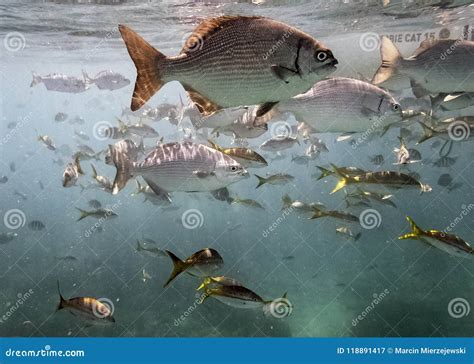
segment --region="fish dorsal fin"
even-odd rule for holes
[[[418,47],[410,58],[415,58],[433,46],[439,42],[438,40],[432,39],[426,39],[420,43],[419,47]]]
[[[208,116],[223,108],[217,104],[200,93],[187,84],[183,84],[183,86],[188,93],[190,98],[195,104],[200,113],[204,116]]]
[[[254,17],[232,16],[221,16],[219,17],[211,18],[204,21],[199,24],[190,35],[186,41],[180,54],[186,54],[191,51],[195,51],[201,48],[205,41],[214,34],[227,27],[233,24],[237,21],[247,18],[253,18],[257,19],[262,17]]]
[[[218,151],[219,151],[223,152],[223,148],[222,148],[217,144],[213,141],[209,139],[208,138],[208,142],[212,148]]]

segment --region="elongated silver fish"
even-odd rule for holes
[[[223,153],[228,155],[241,164],[244,168],[255,168],[266,167],[268,164],[264,158],[260,155],[254,151],[248,148],[225,148],[220,146],[211,140],[207,140],[211,146],[211,147]]]
[[[33,80],[31,83],[30,88],[38,84],[43,83],[48,91],[54,91],[70,93],[80,93],[85,91],[91,86],[83,79],[77,78],[55,73],[45,76],[40,76],[33,72]]]
[[[423,230],[415,223],[411,217],[407,216],[407,221],[409,222],[412,232],[401,236],[398,239],[411,239],[420,240],[446,252],[451,255],[465,258],[468,257],[473,258],[474,254],[474,248],[469,243],[458,236],[437,230]]]
[[[180,54],[174,57],[167,57],[155,49],[131,29],[121,24],[119,28],[130,55],[137,69],[137,79],[131,105],[131,110],[137,110],[166,83],[175,80],[179,81],[188,92],[190,97],[199,107],[204,114],[209,114],[222,108],[246,105],[268,104],[261,112],[262,116],[274,103],[306,91],[317,81],[327,76],[334,71],[337,61],[330,50],[306,33],[280,22],[268,18],[240,16],[222,16],[204,21],[191,34]]]
[[[112,194],[117,194],[126,184],[129,179],[134,176],[142,176],[153,191],[160,195],[163,191],[171,192],[176,191],[194,192],[199,191],[213,191],[248,177],[248,172],[237,162],[226,154],[204,145],[187,142],[181,143],[171,143],[158,146],[141,162],[132,162],[126,154],[109,145],[111,155],[117,170]]]
[[[151,203],[156,206],[168,206],[172,204],[171,196],[167,193],[163,191],[159,194],[153,191],[148,185],[142,186],[138,180],[136,180],[137,186],[137,190],[131,196],[135,196],[142,193],[145,197],[144,203],[146,201],[152,202]]]
[[[228,125],[219,127],[214,129],[213,133],[219,133],[236,138],[257,138],[265,133],[268,129],[267,121],[265,117],[257,118],[257,114],[258,108],[254,107],[255,108],[250,108],[242,115],[236,120]],[[262,120],[260,123],[260,118]]]
[[[278,185],[284,185],[290,182],[296,178],[288,174],[279,173],[267,177],[263,177],[256,175],[255,175],[258,179],[258,184],[256,188],[258,188],[263,185],[269,183],[267,184]]]
[[[171,252],[166,250],[166,252],[173,262],[173,270],[164,286],[165,287],[179,275],[184,272],[188,273],[188,274],[200,277],[206,277],[210,276],[223,266],[224,262],[223,259],[215,249],[205,248],[195,253],[183,261]]]
[[[112,192],[113,186],[113,182],[108,179],[107,177],[100,175],[98,175],[97,171],[94,165],[92,163],[91,165],[93,172],[92,176],[99,184],[103,189],[103,190],[108,192]]]
[[[403,58],[398,49],[388,37],[382,36],[380,48],[382,63],[373,78],[372,83],[393,90],[400,90],[404,88],[406,79],[410,80],[413,93],[418,98],[429,94],[463,92],[474,92],[474,74],[471,69],[474,62],[474,42],[463,40],[424,40],[410,58]]]
[[[109,90],[114,90],[122,88],[130,84],[130,80],[125,77],[119,73],[115,72],[111,70],[106,70],[98,73],[95,77],[91,77],[87,75],[87,73],[83,71],[83,76],[85,80],[88,84],[95,84],[99,89],[104,90],[104,89]]]
[[[398,102],[386,91],[367,82],[355,79],[338,77],[318,82],[308,92],[296,96],[289,100],[278,103],[275,112],[291,112],[299,122],[303,122],[312,127],[315,132],[364,132],[368,130],[374,130],[381,129],[388,124],[402,119],[402,111]]]
[[[261,144],[260,149],[264,150],[265,151],[274,151],[272,152],[280,151],[288,149],[292,147],[296,144],[299,144],[297,137],[285,136],[277,136],[275,137],[267,140]]]

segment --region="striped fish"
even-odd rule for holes
[[[402,120],[402,111],[399,103],[387,91],[364,81],[348,78],[337,77],[318,82],[306,93],[298,95],[289,100],[280,102],[276,108],[279,113],[289,112],[293,114],[297,120],[311,126],[315,132],[364,132],[375,129],[382,128],[390,123]]]
[[[131,29],[123,25],[118,26],[129,53],[137,69],[137,78],[131,104],[131,110],[137,110],[166,83],[175,80],[180,82],[203,114],[210,114],[222,108],[246,105],[264,104],[261,111],[262,115],[277,102],[307,91],[315,82],[324,78],[334,71],[337,61],[330,50],[308,34],[280,22],[268,18],[251,16],[223,16],[203,21],[190,36],[178,56],[167,57],[155,49]]]
[[[471,69],[474,62],[474,42],[460,39],[456,40],[424,40],[410,58],[403,58],[396,46],[388,37],[382,36],[380,50],[382,59],[382,63],[373,78],[372,83],[393,90],[400,90],[404,88],[405,80],[409,79],[414,95],[419,98],[429,94],[461,92],[474,92],[474,74]]]
[[[181,143],[170,143],[157,146],[153,151],[149,153],[143,161],[139,162],[131,161],[125,153],[109,144],[110,154],[117,170],[112,193],[117,194],[126,184],[131,177],[142,176],[149,186],[156,194],[160,195],[164,192],[182,191],[186,192],[211,191],[220,189],[249,176],[248,172],[235,160],[223,153],[205,145],[188,142]]]
[[[401,236],[398,239],[411,239],[420,240],[446,252],[451,255],[465,258],[474,256],[474,248],[467,242],[461,238],[455,235],[446,233],[438,230],[423,230],[419,228],[411,217],[407,216],[407,221],[409,222],[412,232]]]
[[[60,301],[56,311],[65,309],[75,316],[79,316],[94,323],[101,324],[108,324],[115,323],[115,319],[112,315],[112,308],[95,298],[89,297],[76,297],[69,299],[65,299],[61,294],[58,280],[57,284],[58,292],[60,297]]]
[[[207,277],[214,273],[225,263],[220,255],[216,250],[209,248],[205,248],[195,253],[183,261],[170,251],[166,251],[166,252],[173,262],[173,270],[163,287],[165,287],[175,279],[180,274],[184,272],[194,276],[203,277]]]

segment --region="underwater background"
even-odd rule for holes
[[[283,152],[280,158],[267,152],[268,167],[255,173],[288,173],[296,178],[288,184],[257,187],[255,176],[228,187],[232,195],[257,200],[265,210],[215,200],[209,193],[172,193],[172,210],[156,207],[140,195],[131,196],[136,187],[133,180],[116,196],[91,186],[91,161],[101,174],[113,178],[116,168],[95,160],[82,162],[86,175],[80,178],[85,188],[62,188],[62,174],[78,144],[86,144],[98,152],[114,142],[96,134],[97,125],[117,125],[117,118],[139,120],[136,116],[122,115],[129,106],[136,72],[116,26],[126,23],[167,56],[178,54],[190,32],[205,18],[221,15],[265,15],[304,30],[331,48],[340,63],[334,75],[370,79],[380,64],[378,35],[390,35],[403,55],[411,55],[425,37],[444,38],[473,37],[474,5],[434,6],[437,2],[395,1],[384,7],[381,1],[72,1],[0,1],[1,68],[0,174],[9,180],[0,184],[0,234],[16,233],[14,240],[0,243],[0,336],[149,336],[153,337],[262,336],[316,337],[331,336],[473,336],[474,260],[453,257],[420,241],[396,239],[409,230],[405,217],[410,214],[421,227],[442,230],[451,225],[455,233],[468,241],[474,241],[473,141],[454,142],[450,157],[457,159],[449,168],[432,165],[439,157],[439,147],[432,148],[433,139],[417,146],[423,161],[405,169],[417,173],[434,188],[430,194],[404,188],[392,193],[396,208],[375,203],[368,207],[346,207],[343,193],[329,195],[336,182],[331,177],[317,182],[318,166],[334,165],[397,170],[393,149],[399,146],[397,127],[363,141],[355,147],[348,142],[336,142],[337,134],[318,134],[329,150],[303,166],[291,160],[306,149],[303,143]],[[220,274],[235,278],[266,299],[273,300],[287,292],[292,312],[287,318],[267,317],[259,310],[238,310],[210,298],[201,304],[197,290],[200,280],[183,274],[166,288],[162,288],[173,267],[169,258],[136,251],[137,239],[153,239],[161,249],[171,250],[182,259],[207,246],[218,250],[226,263]],[[109,68],[133,81],[128,86],[112,91],[93,88],[78,94],[49,91],[42,84],[30,87],[33,71],[40,75],[60,73],[81,78],[83,70],[91,76]],[[362,233],[357,242],[334,231],[341,223],[328,218],[312,220],[282,209],[282,195],[307,202],[320,201],[329,209],[349,211],[358,215],[370,208],[374,222],[351,228]],[[87,296],[105,299],[113,309],[116,323],[108,326],[89,325],[65,311],[55,311],[60,299],[56,287],[58,279],[64,297]],[[119,215],[100,223],[101,230],[93,229],[96,220],[79,218],[78,208],[89,210],[88,201],[96,199]],[[192,126],[175,125],[167,120],[147,121],[167,142],[179,141]],[[170,82],[147,103],[151,108],[167,102],[178,106],[184,90],[178,82]],[[449,173],[458,185],[453,191],[436,183],[440,175]],[[37,140],[38,134],[50,136],[59,148],[58,153],[49,150]],[[85,120],[83,124],[54,121],[59,112]],[[423,132],[414,121],[409,146],[413,147]],[[247,142],[254,149],[270,137],[268,133]],[[383,166],[372,165],[371,157],[380,153],[386,158]],[[213,137],[223,147],[234,142],[230,136]],[[83,131],[90,140],[80,140],[74,132]],[[473,115],[474,107],[463,109],[462,115]],[[159,138],[145,140],[146,146],[154,145]],[[444,116],[459,116],[459,111]]]

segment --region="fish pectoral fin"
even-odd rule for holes
[[[192,172],[194,173],[193,174],[199,178],[202,179],[208,178],[215,175],[215,172],[211,171],[207,171],[197,170]]]
[[[184,89],[187,91],[190,98],[195,104],[199,111],[203,116],[208,116],[216,112],[222,108],[222,107],[192,88],[192,87],[186,84],[183,84]]]
[[[285,82],[285,83],[289,83],[288,79],[293,76],[299,74],[299,72],[283,66],[277,65],[272,65],[271,68],[272,73],[279,79]]]
[[[365,116],[369,118],[378,115],[378,113],[371,109],[367,107],[362,107],[361,109],[361,113]]]
[[[161,188],[155,183],[152,181],[148,179],[144,178],[145,181],[155,194],[159,196],[166,195],[168,193]]]

